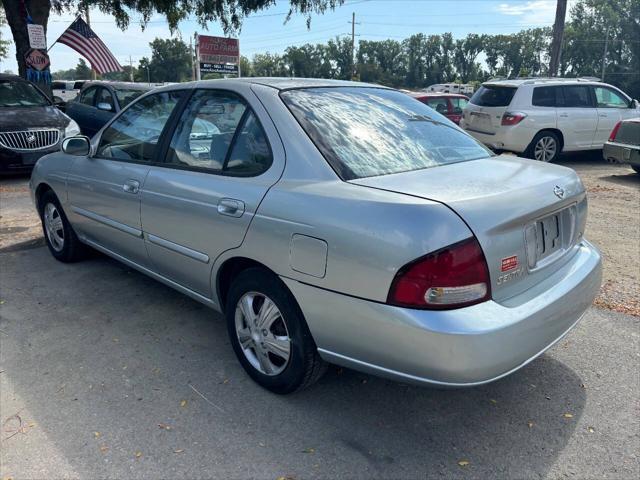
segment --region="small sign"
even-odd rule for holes
[[[501,259],[501,271],[503,272],[508,271],[514,269],[518,267],[518,258],[517,255],[515,255]]]
[[[28,35],[30,47],[33,49],[46,49],[46,38],[43,26],[34,24],[27,24]]]
[[[48,68],[50,64],[49,56],[44,52],[40,50],[34,49],[30,49],[25,55],[25,60],[27,67],[33,68],[33,69],[38,71],[42,71]]]
[[[238,64],[213,63],[200,62],[200,71],[203,73],[213,73],[234,74],[238,74]]]

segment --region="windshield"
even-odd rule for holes
[[[34,86],[27,82],[7,80],[0,80],[0,107],[18,107],[47,106],[51,104],[45,96],[38,91]]]
[[[517,89],[516,87],[512,87],[488,85],[482,85],[479,89],[470,99],[470,103],[480,106],[491,107],[505,107],[509,105]]]
[[[416,170],[492,156],[489,150],[455,126],[446,118],[424,104],[398,91],[377,88],[359,87],[340,87],[336,88],[313,88],[286,91],[280,94],[287,106],[333,168],[345,180]]]
[[[121,109],[123,108],[145,92],[145,90],[131,89],[116,89],[115,92]]]

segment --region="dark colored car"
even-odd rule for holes
[[[79,131],[77,124],[58,109],[54,105],[45,94],[34,85],[18,76],[0,74],[0,174],[29,171],[41,156],[59,150],[61,141],[64,137],[77,135]]]
[[[421,102],[426,104],[448,118],[456,124],[459,124],[462,114],[463,109],[467,104],[470,99],[466,96],[461,94],[439,93],[410,92],[410,95]]]
[[[621,121],[617,123],[612,131],[608,140],[603,147],[603,158],[611,163],[628,164],[636,173],[640,174],[640,117]]]
[[[153,87],[148,85],[123,82],[110,82],[92,81],[85,83],[76,99],[66,104],[66,113],[78,123],[83,134],[91,137],[107,123],[113,116],[124,108],[132,101]]]

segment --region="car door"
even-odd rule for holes
[[[142,98],[119,116],[102,132],[100,139],[95,141],[95,153],[90,156],[77,158],[72,166],[67,182],[69,203],[74,225],[79,235],[91,243],[106,249],[142,266],[148,266],[148,257],[144,243],[140,218],[140,192],[143,187],[151,164],[158,158],[158,140],[183,92],[179,92],[162,92]]]
[[[567,85],[560,87],[560,96],[556,110],[557,118],[557,127],[563,133],[564,144],[563,151],[575,150],[588,149],[592,148],[593,139],[597,128],[598,116],[590,85],[575,85]]]
[[[68,103],[65,113],[78,123],[82,133],[87,136],[91,137],[98,131],[93,128],[94,101],[98,90],[98,86],[92,86],[81,92],[80,96],[74,101]]]
[[[104,125],[108,123],[115,114],[116,110],[116,103],[113,94],[108,88],[100,87],[96,95],[94,116],[93,117],[93,127],[97,133]]]
[[[185,287],[207,297],[212,297],[212,265],[220,254],[241,244],[250,222],[267,190],[278,180],[284,167],[284,151],[274,127],[267,113],[248,86],[239,86],[235,91],[207,89],[195,90],[176,125],[173,135],[167,139],[166,155],[163,164],[152,166],[142,189],[142,205],[141,214],[147,249],[155,271]]]
[[[626,98],[620,93],[609,87],[601,86],[593,86],[593,89],[596,101],[598,116],[598,120],[597,127],[592,146],[595,148],[602,148],[604,144],[608,139],[611,132],[617,123],[623,119],[623,115],[629,111],[630,100]]]

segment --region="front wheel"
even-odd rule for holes
[[[225,312],[229,336],[236,355],[246,372],[260,385],[276,393],[284,394],[303,389],[314,383],[322,376],[326,367],[319,355],[303,316],[293,296],[281,280],[275,275],[263,269],[251,268],[240,273],[232,283],[229,293]]]
[[[57,197],[52,190],[45,192],[40,200],[40,215],[45,239],[51,254],[58,260],[64,262],[72,262],[77,261],[83,258],[85,253],[85,246],[80,242],[66,216]]]
[[[539,161],[548,162],[552,162],[557,159],[561,152],[561,144],[558,135],[553,132],[548,131],[544,131],[537,134],[527,149],[526,156]]]

